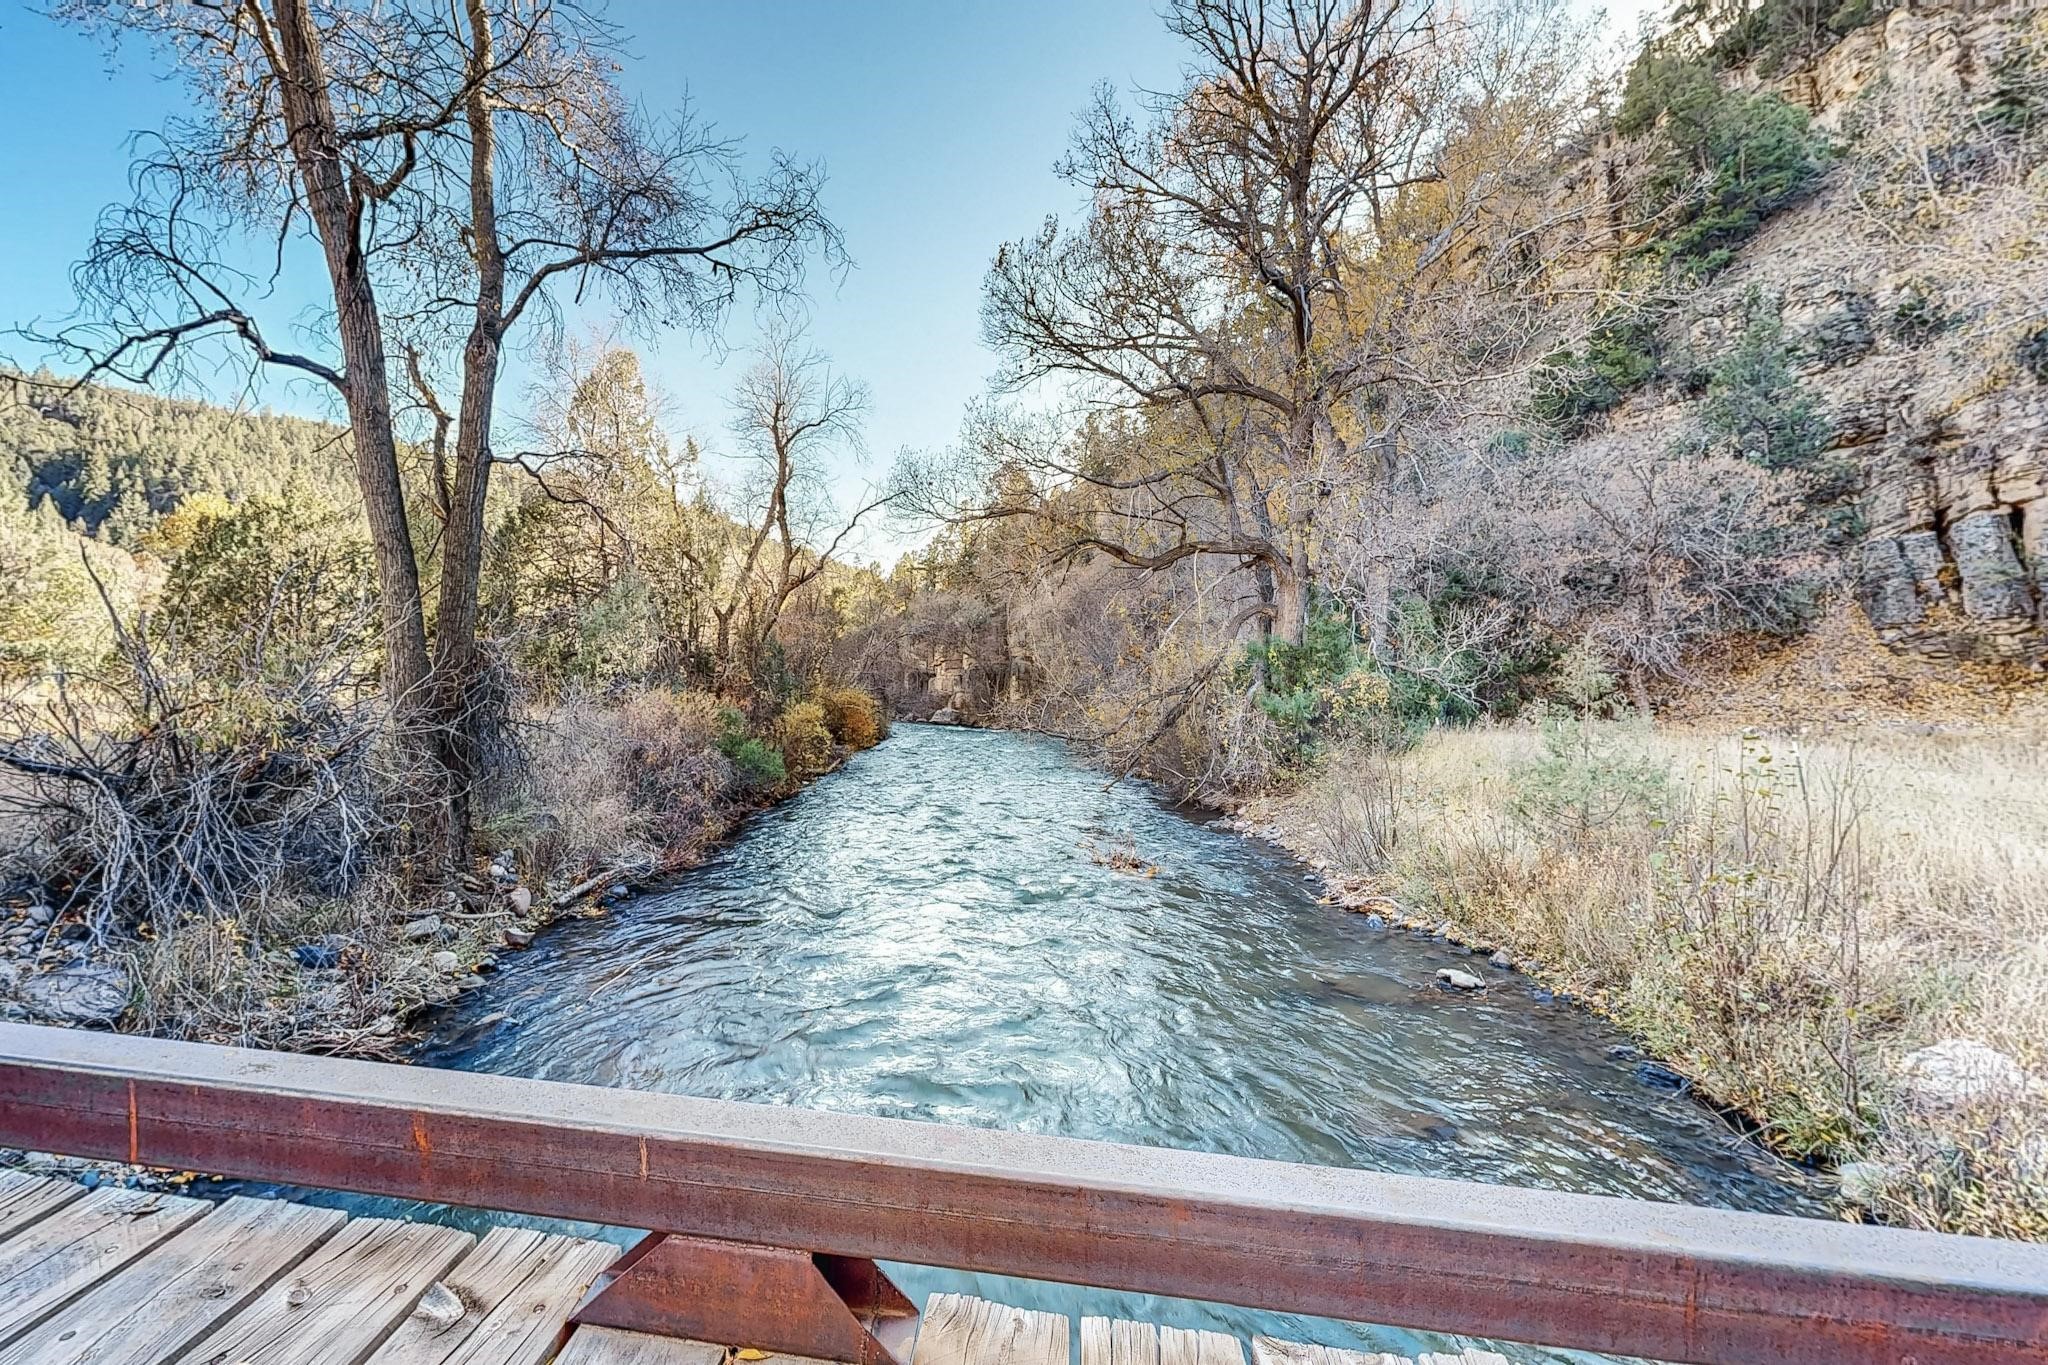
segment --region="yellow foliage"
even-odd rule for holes
[[[834,739],[855,752],[871,748],[887,735],[887,719],[880,701],[864,689],[846,685],[827,685],[819,688],[812,698],[822,709],[825,723]]]
[[[833,749],[833,737],[827,726],[825,709],[816,701],[796,701],[786,706],[775,721],[774,735],[791,776],[820,773],[830,766]]]

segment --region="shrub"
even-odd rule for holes
[[[1807,113],[1773,93],[1725,89],[1712,69],[1695,60],[1649,54],[1631,70],[1616,123],[1617,130],[1630,136],[1656,130],[1661,140],[1660,154],[1640,192],[1642,208],[1665,224],[1642,248],[1651,259],[1703,275],[1719,270],[1771,214],[1795,201],[1811,186],[1825,163],[1825,146],[1812,131]]]
[[[799,776],[815,774],[826,770],[832,764],[833,736],[827,725],[824,707],[813,701],[796,701],[785,706],[775,722],[773,733],[789,771]]]
[[[1629,391],[1657,377],[1660,367],[1656,333],[1659,319],[1652,313],[1611,314],[1593,327],[1582,350],[1563,349],[1547,357],[1534,382],[1531,404],[1535,416],[1573,432],[1583,429],[1591,419],[1615,408]]]
[[[1713,368],[1700,420],[1710,435],[1729,441],[1742,456],[1771,470],[1808,469],[1823,450],[1830,432],[1818,405],[1793,372],[1781,322],[1774,312],[1763,309],[1753,293],[1748,302],[1748,320],[1736,346]]]
[[[737,745],[730,756],[736,773],[743,785],[755,789],[779,787],[787,781],[787,771],[783,754],[764,741],[756,738],[746,738]]]
[[[823,711],[825,723],[835,741],[855,751],[871,748],[888,734],[887,718],[880,701],[870,693],[858,687],[843,685],[825,685],[817,690],[813,698]]]

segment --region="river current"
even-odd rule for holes
[[[1646,1079],[1612,1028],[1443,943],[1367,927],[1364,917],[1321,904],[1302,866],[1282,851],[1211,826],[1140,782],[1111,782],[1052,741],[1010,733],[901,725],[891,739],[752,823],[707,865],[598,919],[568,921],[507,961],[489,986],[442,1015],[420,1060],[432,1065],[755,1102],[1783,1213],[1823,1213],[1797,1172],[1747,1144],[1707,1109]],[[890,1267],[912,1298],[948,1288],[1078,1316],[1087,1311],[1410,1354],[1467,1340],[913,1267]],[[1487,978],[1483,995],[1435,990],[1434,971],[1450,964]],[[1157,868],[1152,876],[1107,865],[1120,849]],[[1515,1360],[1593,1359],[1502,1345]]]

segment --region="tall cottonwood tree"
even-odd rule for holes
[[[1037,235],[1003,246],[989,271],[984,308],[985,337],[1007,358],[1004,380],[1017,389],[1050,380],[1092,407],[1136,414],[1052,440],[997,421],[978,428],[981,488],[1014,491],[970,501],[967,515],[1045,517],[1065,527],[1062,554],[1097,553],[1154,572],[1200,557],[1249,571],[1256,591],[1249,618],[1289,644],[1304,638],[1326,505],[1339,492],[1389,476],[1409,417],[1515,362],[1535,331],[1529,317],[1555,224],[1537,185],[1574,110],[1564,98],[1571,35],[1543,0],[1476,13],[1427,0],[1313,0],[1282,6],[1251,0],[1174,0],[1166,21],[1192,52],[1181,87],[1143,98],[1136,118],[1105,88],[1084,115],[1061,175],[1091,196],[1088,221],[1069,233],[1050,220]]]
[[[64,0],[57,13],[89,30],[146,35],[189,84],[199,112],[166,128],[134,170],[134,201],[108,214],[76,280],[93,320],[52,338],[99,374],[148,383],[173,375],[196,342],[229,338],[257,365],[294,371],[332,386],[346,407],[378,571],[388,687],[405,733],[413,735],[439,862],[450,867],[465,847],[474,753],[467,710],[499,378],[515,327],[548,313],[558,288],[652,324],[714,328],[744,286],[779,292],[797,287],[808,250],[837,241],[818,204],[818,174],[781,157],[756,181],[739,174],[733,150],[686,116],[664,124],[647,119],[615,86],[614,32],[568,0],[146,0],[120,5]],[[270,282],[229,264],[267,242],[279,264],[307,238],[319,251],[332,303],[332,340],[284,350],[254,311]],[[396,343],[432,457],[437,536],[409,518],[392,384]],[[439,584],[430,637],[416,544],[439,546]],[[435,390],[452,376],[460,397],[447,405]]]

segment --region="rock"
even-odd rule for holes
[[[461,961],[453,951],[443,949],[434,953],[429,957],[429,963],[435,970],[444,974],[451,974],[461,970]]]
[[[1682,1093],[1690,1089],[1691,1082],[1681,1074],[1659,1063],[1652,1061],[1643,1061],[1638,1064],[1634,1073],[1638,1081],[1652,1088],[1678,1093]]]
[[[127,1010],[131,985],[126,970],[111,964],[80,964],[25,978],[18,994],[31,1013],[58,1023],[87,1026],[112,1024]]]
[[[442,936],[444,924],[438,916],[429,914],[409,921],[403,930],[405,939],[412,942],[423,942]]]
[[[318,970],[337,967],[342,951],[352,943],[345,935],[329,934],[291,949],[291,956],[301,967]]]
[[[1883,1163],[1871,1161],[1858,1161],[1843,1164],[1835,1171],[1842,1197],[1848,1202],[1866,1207],[1870,1206],[1898,1179],[1898,1173]]]
[[[533,897],[530,889],[522,885],[515,885],[507,893],[507,903],[515,913],[524,914],[530,910]]]
[[[1908,1099],[1924,1108],[1939,1109],[1955,1108],[1988,1098],[2023,1094],[2039,1085],[2011,1057],[1981,1042],[1969,1039],[1950,1039],[1922,1048],[1908,1055],[1900,1066],[1901,1079]]]
[[[1386,928],[1386,920],[1380,915],[1376,913],[1367,913],[1364,918],[1365,925],[1371,929],[1379,930]]]
[[[498,959],[493,954],[485,953],[479,957],[474,966],[474,971],[478,973],[486,973],[495,971],[499,965]]]
[[[606,889],[604,895],[606,900],[619,901],[627,899],[631,894],[630,888],[622,883],[615,883]]]
[[[502,933],[503,941],[508,948],[517,949],[525,949],[530,947],[534,940],[534,934],[530,931],[506,927]]]
[[[45,926],[55,918],[56,911],[50,905],[40,902],[32,902],[23,910],[23,919],[28,925],[38,927]]]
[[[1515,963],[1511,955],[1504,950],[1497,950],[1490,956],[1489,961],[1492,966],[1506,970],[1513,970]]]
[[[1606,1054],[1609,1059],[1619,1061],[1635,1061],[1641,1056],[1639,1049],[1629,1044],[1616,1044],[1608,1048]]]
[[[953,707],[947,706],[939,709],[930,716],[930,723],[944,725],[953,725],[959,723],[958,713]]]
[[[1453,989],[1464,991],[1484,990],[1484,982],[1479,978],[1468,973],[1452,968],[1441,968],[1435,973],[1435,978],[1438,983]]]

